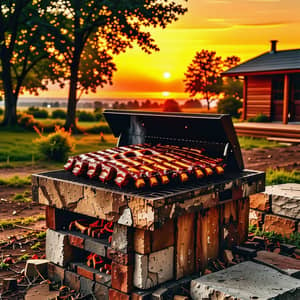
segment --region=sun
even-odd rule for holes
[[[170,96],[170,92],[166,91],[163,91],[162,94],[163,97],[169,97]]]
[[[169,72],[165,72],[164,71],[163,76],[165,79],[169,79],[171,77],[171,73]]]

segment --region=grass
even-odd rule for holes
[[[15,187],[23,187],[31,184],[31,177],[29,176],[25,177],[13,176],[14,177],[4,178],[0,178],[0,186]]]
[[[242,136],[240,136],[238,137],[241,148],[244,149],[249,150],[255,148],[264,148],[262,149],[277,147],[284,147],[285,145],[278,143],[274,141],[269,141],[265,139],[261,138],[248,137]]]
[[[287,183],[300,183],[300,171],[295,170],[289,171],[287,171],[283,169],[268,169],[266,172],[266,185],[271,185]]]
[[[23,192],[25,193],[16,193],[13,198],[12,200],[20,203],[27,203],[32,202],[32,200],[30,196],[30,192],[28,191]]]
[[[0,228],[5,229],[14,228],[16,224],[17,225],[29,225],[41,220],[45,220],[45,216],[43,215],[36,215],[38,216],[33,216],[25,218],[9,219],[0,220]]]

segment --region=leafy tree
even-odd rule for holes
[[[60,1],[52,1],[51,15],[49,21],[56,27],[48,32],[52,37],[53,54],[61,60],[60,69],[65,70],[65,77],[69,80],[68,111],[65,127],[76,127],[75,121],[76,113],[76,105],[82,93],[95,92],[97,88],[112,83],[112,77],[116,67],[113,61],[113,56],[122,52],[136,44],[144,51],[148,53],[159,50],[147,28],[159,26],[163,28],[169,23],[176,20],[178,16],[183,14],[188,10],[175,2],[156,0],[137,0],[133,1],[123,0],[114,1],[100,0],[62,0]]]
[[[163,107],[163,111],[166,112],[181,112],[181,109],[178,103],[178,102],[173,99],[169,99],[165,101]]]
[[[189,92],[190,96],[193,97],[199,93],[206,98],[208,110],[210,109],[210,103],[215,96],[219,95],[222,91],[222,80],[221,75],[223,64],[222,58],[219,56],[217,56],[215,51],[202,50],[199,52],[197,52],[192,62],[188,67],[187,72],[183,75],[185,75],[184,83],[185,81],[185,92]]]
[[[0,8],[0,60],[1,68],[0,77],[2,80],[5,104],[4,125],[15,125],[17,122],[16,108],[19,95],[26,90],[31,93],[38,94],[38,90],[46,90],[49,79],[53,82],[56,82],[58,73],[53,73],[50,67],[51,63],[47,50],[46,41],[46,34],[41,17],[47,13],[46,9],[48,4],[48,0],[2,0]]]
[[[243,96],[243,82],[237,78],[231,77],[226,77],[224,81],[223,88],[225,95],[230,96],[232,96],[240,100]],[[240,63],[240,58],[236,56],[230,56],[232,57],[227,57],[225,61],[224,62],[224,66],[227,70],[235,66]]]

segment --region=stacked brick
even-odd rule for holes
[[[267,186],[265,192],[250,196],[250,212],[249,219],[250,225],[255,225],[262,230],[269,232],[273,231],[288,237],[295,232],[300,232],[300,184],[289,183],[291,184],[284,184],[269,186]]]

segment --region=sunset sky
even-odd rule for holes
[[[98,90],[97,94],[90,94],[84,97],[101,98],[186,98],[189,96],[184,93],[183,77],[188,65],[192,60],[196,52],[202,49],[214,50],[223,57],[234,55],[239,56],[243,61],[269,50],[269,40],[274,39],[279,39],[278,50],[300,48],[300,0],[189,0],[187,4],[188,12],[176,22],[164,29],[154,29],[150,31],[160,48],[160,52],[156,52],[151,55],[146,54],[136,47],[115,58],[118,70],[115,74],[113,80],[114,84]],[[49,92],[41,94],[42,97],[67,97],[67,89],[61,90],[51,88]]]

